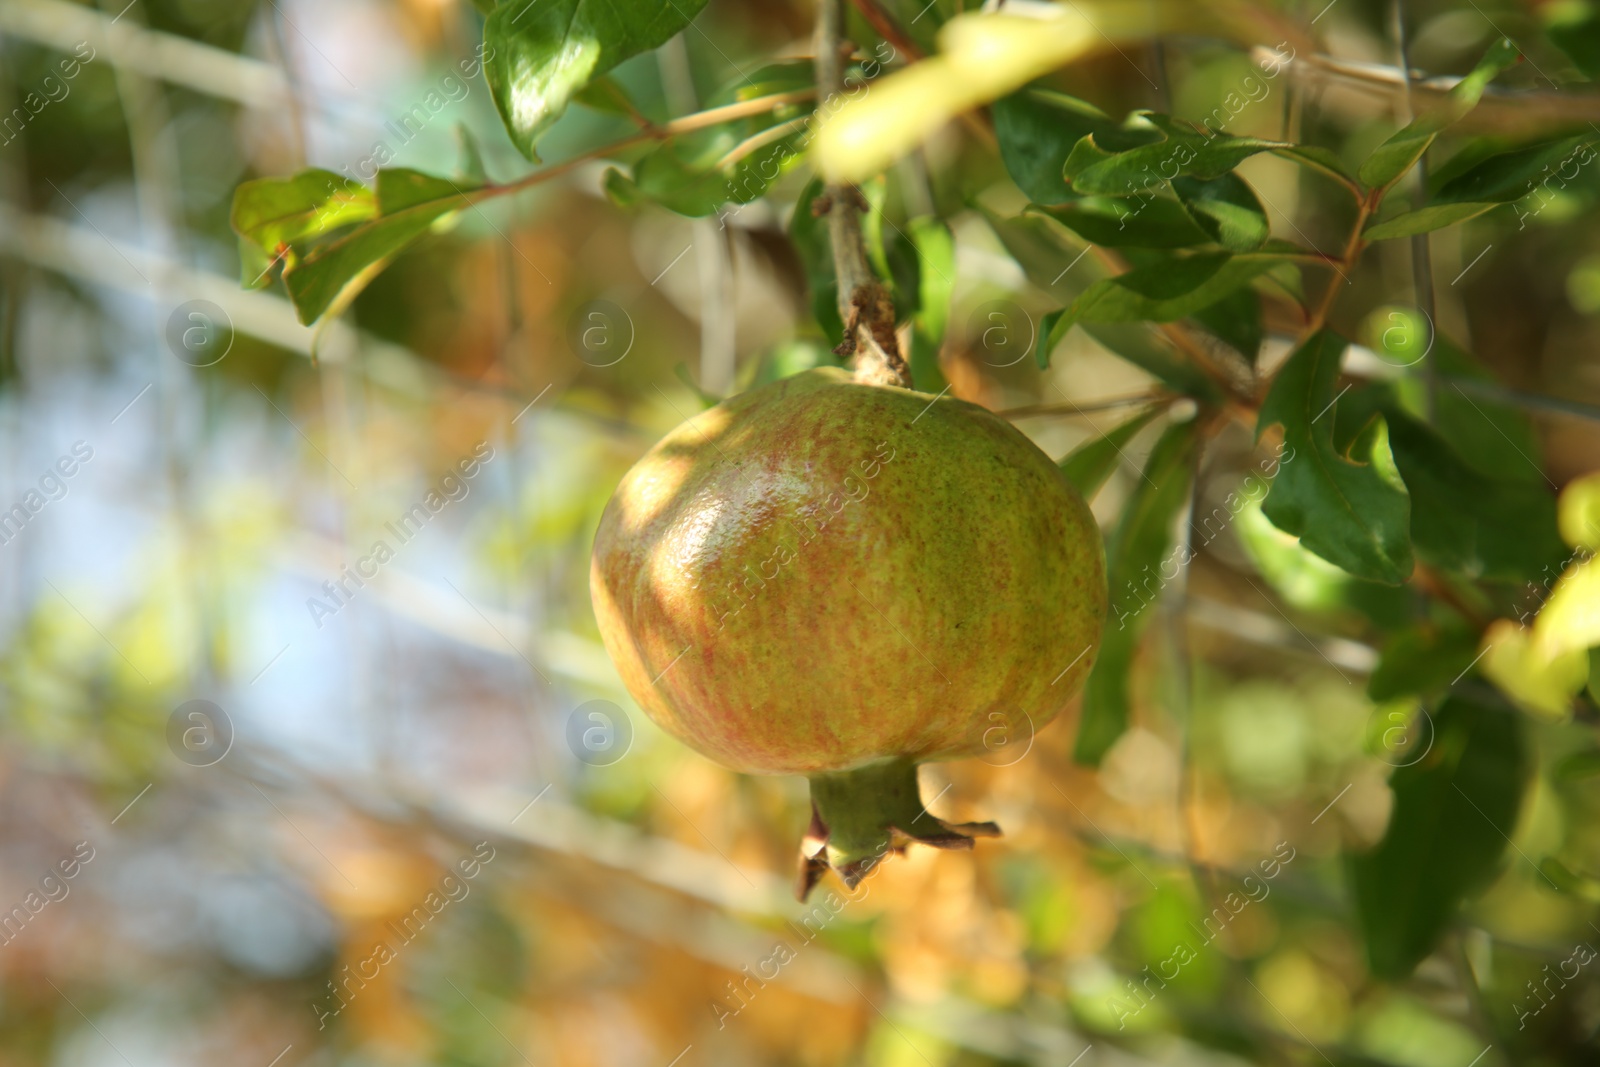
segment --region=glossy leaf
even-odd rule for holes
[[[1270,228],[1264,208],[1249,185],[1235,174],[1229,173],[1210,180],[1182,177],[1172,180],[1172,188],[1195,223],[1214,241],[1232,252],[1252,252],[1265,244],[1270,235]]]
[[[1280,529],[1300,538],[1305,547],[1354,575],[1394,585],[1408,578],[1413,566],[1410,538],[1410,499],[1390,452],[1387,427],[1381,416],[1371,419],[1346,452],[1336,448],[1333,439],[1337,382],[1345,341],[1326,329],[1306,341],[1280,369],[1258,418],[1257,438],[1273,425],[1282,426],[1285,445],[1293,457],[1283,459],[1262,511]]]
[[[1099,655],[1086,685],[1074,757],[1080,764],[1097,765],[1127,728],[1130,706],[1130,675],[1132,663],[1148,612],[1166,581],[1162,576],[1163,565],[1170,566],[1174,523],[1189,501],[1198,437],[1196,420],[1168,427],[1154,447],[1108,544],[1109,617]]]
[[[543,132],[561,116],[574,96],[591,81],[634,55],[657,48],[686,27],[707,0],[676,0],[665,5],[648,0],[508,0],[490,13],[485,23],[484,75],[511,140],[527,159],[538,161],[535,145]]]
[[[1530,769],[1521,724],[1506,710],[1474,698],[1452,696],[1431,715],[1433,743],[1425,757],[1392,773],[1390,781],[1395,801],[1386,834],[1374,849],[1348,860],[1348,874],[1372,972],[1379,979],[1402,980],[1432,952],[1463,901],[1486,884],[1499,867],[1515,825]]]
[[[1128,419],[1107,433],[1085,442],[1062,459],[1059,464],[1061,471],[1086,499],[1091,499],[1125,458],[1125,450],[1134,437],[1163,410],[1158,406],[1153,406]]]
[[[1075,198],[1063,175],[1063,167],[1075,143],[1094,132],[1114,127],[1114,122],[1093,106],[1075,98],[1049,90],[1028,88],[998,99],[991,106],[1001,158],[1014,182],[1037,204],[1055,205]]]
[[[1501,39],[1494,44],[1475,68],[1452,89],[1444,102],[1432,111],[1416,119],[1390,137],[1371,154],[1358,170],[1359,179],[1370,187],[1386,187],[1408,171],[1431,145],[1440,132],[1463,117],[1475,107],[1492,78],[1520,60],[1520,52],[1510,39]]]
[[[1186,176],[1204,180],[1220,178],[1252,155],[1285,147],[1284,142],[1220,134],[1206,135],[1171,124],[1160,130],[1161,140],[1107,155],[1103,137],[1095,134],[1086,139],[1081,152],[1075,150],[1076,160],[1069,156],[1068,168],[1073,187],[1078,193],[1123,196],[1148,192],[1173,179]]]
[[[1179,201],[1165,196],[1150,195],[1141,197],[1083,197],[1057,206],[1031,208],[1059,222],[1086,241],[1105,247],[1178,248],[1205,243],[1211,239]]]

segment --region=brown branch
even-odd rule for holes
[[[815,205],[820,215],[826,215],[838,289],[838,309],[846,331],[836,351],[842,355],[855,354],[857,379],[867,382],[912,387],[910,370],[900,351],[895,331],[895,312],[889,291],[872,272],[867,256],[859,215],[867,206],[859,190],[853,185],[828,183]],[[813,49],[821,111],[836,106],[833,98],[842,94],[844,58],[841,48],[842,0],[820,0]]]

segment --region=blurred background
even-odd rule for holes
[[[1586,966],[1533,1018],[1530,983],[1600,939],[1590,890],[1552,891],[1532,864],[1553,851],[1600,870],[1593,784],[1541,774],[1512,836],[1518,854],[1409,983],[1370,980],[1341,879],[1341,855],[1383,833],[1390,773],[1427,743],[1426,716],[1365,697],[1376,641],[1347,603],[1349,579],[1290,548],[1249,508],[1168,589],[1140,662],[1135,724],[1096,772],[1072,765],[1073,716],[976,760],[927,768],[923,788],[941,818],[998,820],[1007,836],[964,854],[913,848],[820,919],[792,899],[794,851],[808,814],[804,781],[735,776],[657,732],[623,691],[597,638],[586,589],[590,538],[611,488],[651,442],[712,397],[834,358],[816,321],[788,216],[810,173],[804,161],[724,225],[607,197],[604,160],[457,218],[403,255],[337,320],[315,332],[298,324],[281,287],[245,291],[228,213],[238,183],[315,166],[369,178],[373,161],[450,172],[468,129],[497,181],[532,172],[508,142],[475,64],[483,16],[466,0],[0,0],[0,259],[0,510],[23,509],[0,533],[0,1065],[834,1065],[1367,1063],[1443,1067],[1600,1062],[1600,965]],[[1077,333],[1043,375],[1021,356],[1074,245],[1018,221],[1025,202],[981,131],[955,123],[887,178],[889,217],[938,211],[957,238],[942,372],[957,395],[1005,412],[1053,458],[1110,428],[1153,381]],[[1493,213],[1433,241],[1440,330],[1470,342],[1534,432],[1553,485],[1596,467],[1600,451],[1600,184],[1590,172],[1532,205]],[[1302,58],[1226,124],[1238,134],[1296,133],[1356,162],[1396,126],[1394,11],[1376,0],[1269,4]],[[615,80],[652,121],[691,111],[748,67],[810,55],[808,3],[714,0],[682,37],[619,68]],[[1529,54],[1518,85],[1583,95],[1585,44],[1594,6],[1573,0],[1407,4],[1411,60],[1422,76],[1460,74],[1503,32]],[[1240,45],[1188,38],[1095,56],[1053,80],[1112,114],[1150,106],[1201,119],[1257,68]],[[1283,233],[1328,249],[1349,229],[1349,203],[1264,155],[1243,166]],[[1412,298],[1406,241],[1375,248],[1338,324],[1372,347]],[[637,131],[629,114],[578,105],[539,146],[553,163]],[[1261,458],[1237,429],[1209,452],[1196,507],[1211,511]],[[921,51],[961,1],[881,2]],[[1114,516],[1154,438],[1150,428],[1094,504]],[[1510,133],[1538,116],[1490,103],[1475,130]],[[1213,944],[1197,932],[1218,900],[1250,897]],[[1556,755],[1580,747],[1589,728],[1548,725],[1538,743]],[[1270,322],[1264,363],[1284,352]]]

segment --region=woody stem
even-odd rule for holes
[[[861,224],[862,196],[854,185],[828,182],[819,201],[824,206],[838,290],[838,309],[846,331],[838,352],[856,354],[858,379],[911,388],[911,373],[900,351],[895,332],[895,310],[888,290],[873,273],[868,260]],[[820,0],[813,44],[820,110],[823,116],[840,106],[844,82],[844,56],[841,49],[842,0]]]

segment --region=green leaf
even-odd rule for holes
[[[1545,485],[1539,438],[1527,416],[1514,405],[1467,386],[1444,380],[1434,394],[1433,426],[1471,466],[1492,478]],[[1495,384],[1497,379],[1470,354],[1442,336],[1435,336],[1429,358],[1440,377]]]
[[[1221,300],[1194,313],[1193,318],[1213,334],[1237,350],[1251,366],[1255,366],[1265,333],[1260,295],[1251,288],[1245,287],[1236,290]]]
[[[1134,416],[1107,433],[1084,443],[1070,453],[1058,463],[1062,472],[1086,499],[1092,499],[1124,458],[1124,450],[1134,437],[1163,410],[1158,404]]]
[[[1333,441],[1335,389],[1346,341],[1324,329],[1294,352],[1279,371],[1258,416],[1257,439],[1272,425],[1282,425],[1287,455],[1281,463],[1262,510],[1277,528],[1298,537],[1306,548],[1356,576],[1396,585],[1408,578],[1413,566],[1410,538],[1410,500],[1389,448],[1387,425],[1376,416],[1356,438],[1348,454],[1339,452]]]
[[[1002,161],[1014,182],[1037,204],[1054,205],[1073,199],[1074,195],[1063,176],[1063,167],[1076,142],[1096,131],[1115,127],[1112,120],[1090,104],[1064,94],[1041,89],[1027,88],[996,100],[991,108]]]
[[[946,332],[955,276],[955,242],[949,227],[941,220],[931,217],[917,217],[908,221],[907,230],[917,254],[919,274],[919,306],[912,320],[910,367],[914,388],[927,393],[939,393],[947,386],[938,359]]]
[[[1440,132],[1474,109],[1491,79],[1520,59],[1520,52],[1512,41],[1502,38],[1491,47],[1473,70],[1452,89],[1444,102],[1428,114],[1416,119],[1390,137],[1371,154],[1358,170],[1359,179],[1371,188],[1387,187],[1408,171],[1427,150]]]
[[[1151,195],[1147,197],[1085,197],[1051,207],[1031,206],[1030,209],[1054,219],[1087,241],[1106,247],[1180,248],[1205,243],[1212,238],[1197,225],[1196,221],[1179,201],[1165,196]]]
[[[376,183],[376,194],[380,216],[388,216],[419,205],[435,202],[452,201],[452,210],[461,207],[461,198],[474,187],[406,168],[391,168],[378,171]]]
[[[595,111],[631,118],[639,114],[626,91],[616,79],[608,74],[594,79],[572,96],[574,101]]]
[[[1391,406],[1386,413],[1391,450],[1412,500],[1410,531],[1417,555],[1432,566],[1469,579],[1538,580],[1547,569],[1556,569],[1568,553],[1558,531],[1556,500],[1543,483],[1496,480],[1475,472],[1444,440],[1425,425]]]
[[[1500,205],[1496,203],[1464,203],[1433,203],[1417,210],[1403,213],[1369,227],[1364,231],[1363,236],[1368,241],[1384,240],[1411,236],[1431,232],[1484,214]]]
[[[268,284],[267,265],[296,243],[322,236],[336,230],[374,217],[379,209],[371,188],[329,170],[309,169],[286,179],[259,179],[243,183],[235,190],[230,219],[233,229],[240,236],[243,282],[255,289]],[[287,265],[295,262],[291,254],[283,256]]]
[[[632,56],[657,48],[684,29],[705,5],[706,0],[677,0],[663,5],[652,0],[508,0],[488,15],[483,34],[487,46],[483,71],[511,140],[525,157],[537,162],[536,142],[584,86]]]
[[[1236,255],[1224,252],[1208,252],[1162,259],[1093,284],[1071,305],[1053,329],[1051,346],[1078,322],[1114,323],[1142,321],[1171,322],[1210,306],[1283,261],[1279,255],[1264,253]]]
[[[645,154],[633,165],[631,177],[616,169],[607,172],[604,185],[611,198],[627,207],[647,200],[689,217],[704,217],[715,213],[726,203],[746,204],[760,198],[776,180],[801,161],[800,143],[806,131],[775,129],[805,117],[811,105],[792,104],[737,121],[723,123],[667,141]],[[794,91],[812,84],[810,63],[785,62],[763,68],[713,94],[706,103],[712,108],[762,96]]]
[[[1449,687],[1472,665],[1478,654],[1478,637],[1468,629],[1443,629],[1435,627],[1412,627],[1393,637],[1384,647],[1377,665],[1368,681],[1367,694],[1374,702],[1386,702],[1409,696],[1427,696]]]
[[[1460,696],[1448,698],[1432,716],[1433,745],[1424,758],[1391,774],[1394,805],[1386,833],[1374,850],[1348,860],[1348,874],[1372,972],[1379,979],[1402,980],[1432,951],[1464,899],[1484,886],[1496,872],[1515,826],[1530,767],[1519,719],[1502,708]]]
[[[1593,161],[1596,137],[1591,132],[1530,145],[1483,158],[1445,180],[1434,192],[1432,199],[1440,203],[1510,203],[1529,195],[1541,181],[1571,181],[1582,167]],[[1451,168],[1454,159],[1443,168]],[[1571,174],[1561,173],[1570,168]],[[1468,155],[1470,148],[1460,155]]]
[[[1080,764],[1097,765],[1127,727],[1130,707],[1130,671],[1149,605],[1153,603],[1165,582],[1160,572],[1170,553],[1175,519],[1188,504],[1198,443],[1197,420],[1168,427],[1156,443],[1108,546],[1108,577],[1111,593],[1111,611],[1099,655],[1086,685],[1074,759]],[[1180,567],[1189,561],[1178,558]]]
[[[454,182],[402,168],[378,171],[376,201],[384,208],[383,214],[335,241],[313,249],[301,261],[285,269],[284,279],[300,322],[310,325],[336,305],[342,308],[403,248],[430,230],[441,218],[470,205],[469,191]]]
[[[1270,228],[1265,211],[1250,186],[1235,174],[1229,173],[1210,180],[1187,177],[1175,178],[1170,185],[1196,224],[1214,241],[1233,252],[1250,252],[1260,248],[1270,236]]]
[[[1311,145],[1290,145],[1275,149],[1273,153],[1299,165],[1318,171],[1343,183],[1354,185],[1355,179],[1350,175],[1337,155],[1327,148]]]
[[[1011,218],[1002,216],[980,205],[976,205],[1001,243],[1032,283],[1047,292],[1069,299],[1082,291],[1088,283],[1101,275],[1098,266],[1090,256],[1079,257],[1082,251],[1078,240],[1063,233],[1061,226],[1041,213],[1028,213]]]
[[[1123,196],[1149,191],[1172,179],[1185,176],[1206,180],[1218,179],[1255,154],[1289,147],[1283,142],[1220,134],[1204,134],[1187,130],[1157,116],[1146,116],[1165,136],[1160,140],[1106,156],[1102,138],[1098,133],[1084,139],[1069,158],[1068,170],[1074,190],[1080,193]]]

